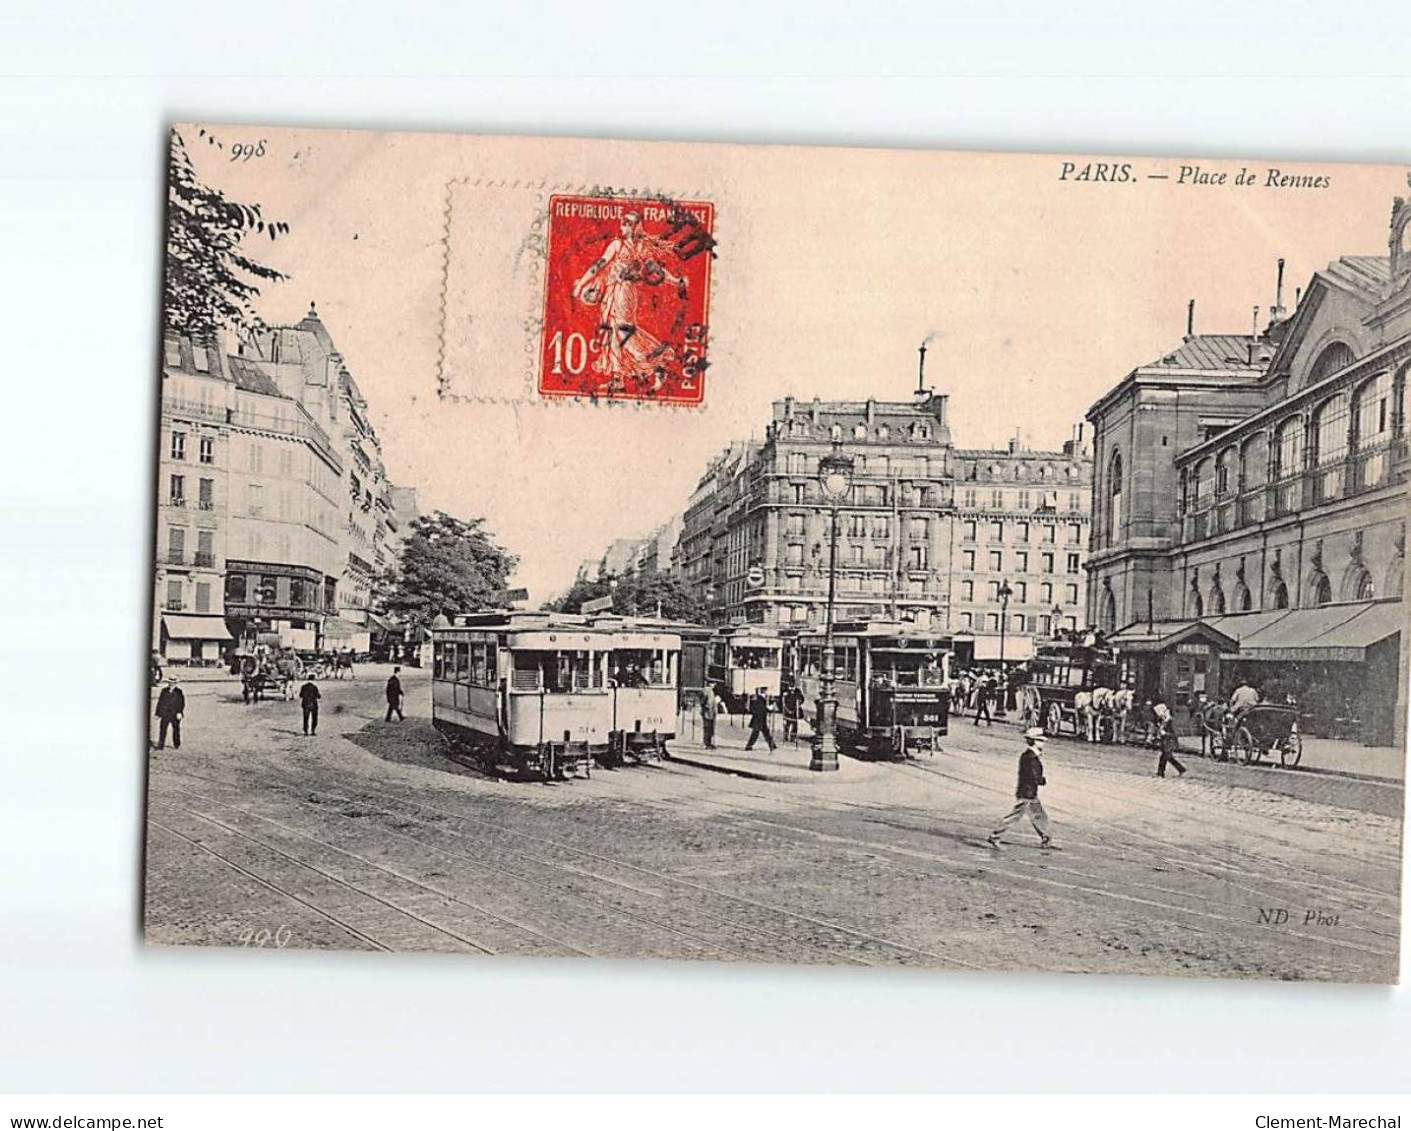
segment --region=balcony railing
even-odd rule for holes
[[[223,406],[177,398],[164,398],[162,404],[162,413],[185,418],[209,421],[215,423],[227,423],[228,410]]]
[[[210,568],[214,567],[215,561],[214,553],[209,551],[196,551],[193,557],[193,564],[197,567]]]
[[[168,599],[164,604],[164,611],[174,613],[178,613],[183,612],[185,607],[183,601],[179,599]]]
[[[199,509],[203,511],[213,511],[215,508],[215,504],[214,499],[208,498],[203,498],[199,500],[198,505]]]
[[[178,550],[169,550],[166,554],[164,559],[166,565],[175,565],[179,566],[187,564],[184,551]]]
[[[187,504],[187,499],[183,496],[179,496],[173,495],[168,497],[167,505],[171,507],[181,508],[185,508]]]

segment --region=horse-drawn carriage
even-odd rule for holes
[[[243,701],[247,703],[262,701],[265,697],[277,697],[286,700],[292,699],[296,683],[306,675],[305,663],[293,648],[274,648],[261,644],[249,649],[240,649],[232,657],[232,674],[240,675]]]
[[[1098,643],[1056,642],[1043,645],[1028,665],[1028,679],[1019,690],[1019,706],[1024,726],[1042,726],[1049,735],[1058,736],[1068,727],[1071,734],[1089,741],[1123,741],[1125,734],[1127,716],[1133,706],[1133,692],[1120,686],[1119,670],[1113,650]]]
[[[1262,761],[1265,755],[1285,767],[1296,767],[1302,758],[1302,739],[1298,724],[1299,714],[1295,707],[1261,703],[1236,711],[1217,704],[1206,711],[1200,721],[1211,757],[1220,761],[1237,760],[1247,765]]]

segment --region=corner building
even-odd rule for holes
[[[1006,450],[958,450],[952,442],[945,395],[921,390],[909,401],[777,401],[763,442],[733,445],[710,465],[688,503],[674,568],[710,610],[713,623],[755,623],[803,627],[825,623],[831,507],[822,496],[818,460],[835,449],[855,459],[851,494],[838,509],[836,619],[889,618],[960,633],[976,633],[976,658],[996,658],[1002,616],[1012,659],[1022,659],[1035,636],[1087,623],[1081,572],[1086,553],[1091,463],[1077,438],[1058,451],[1030,451],[1013,441]],[[1006,607],[1000,591],[1007,582],[1011,593]]]

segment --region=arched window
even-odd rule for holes
[[[1388,569],[1384,589],[1384,597],[1401,599],[1403,587],[1404,559],[1402,555],[1398,554],[1393,559]]]
[[[1351,410],[1352,424],[1352,447],[1357,456],[1353,483],[1358,490],[1381,486],[1387,467],[1386,448],[1391,440],[1393,409],[1392,401],[1393,381],[1391,372],[1387,371],[1362,383],[1353,393]]]
[[[1314,576],[1310,583],[1309,593],[1311,606],[1320,607],[1332,602],[1332,588],[1331,583],[1327,576],[1320,572]]]
[[[1123,510],[1122,501],[1123,479],[1123,464],[1120,452],[1115,450],[1109,462],[1108,471],[1106,521],[1107,544],[1110,545],[1122,537]]]
[[[1311,463],[1321,471],[1315,481],[1318,502],[1334,499],[1342,495],[1343,477],[1341,465],[1347,454],[1349,423],[1349,402],[1346,393],[1339,393],[1323,402],[1314,413],[1312,436],[1314,446]]]
[[[1280,424],[1275,434],[1275,446],[1273,462],[1273,476],[1276,486],[1275,503],[1276,515],[1285,515],[1298,510],[1301,505],[1302,497],[1300,476],[1303,464],[1303,419],[1296,415]]]
[[[1276,585],[1273,592],[1273,604],[1275,609],[1282,610],[1289,608],[1289,598],[1287,586],[1284,582],[1280,581]]]
[[[1117,616],[1115,596],[1110,587],[1104,586],[1101,610],[1099,621],[1099,628],[1106,633],[1112,633],[1116,628],[1116,620]]]
[[[1210,597],[1209,604],[1212,615],[1220,616],[1225,614],[1226,610],[1226,604],[1224,594],[1222,588],[1218,585],[1212,585],[1210,592]]]
[[[1231,472],[1236,468],[1237,451],[1233,446],[1223,450],[1217,458],[1215,466],[1215,476],[1214,491],[1217,499],[1236,493],[1237,487]]]
[[[1192,589],[1191,594],[1191,603],[1192,615],[1196,620],[1204,616],[1204,606],[1202,598],[1200,594],[1197,590]]]
[[[1312,385],[1352,364],[1355,359],[1355,355],[1349,346],[1341,342],[1333,342],[1323,349],[1309,371],[1305,384]]]
[[[1375,596],[1373,580],[1369,572],[1364,570],[1356,591],[1355,597],[1359,600],[1373,600]]]
[[[1236,607],[1239,612],[1247,612],[1251,610],[1252,606],[1252,595],[1247,585],[1242,582],[1238,582],[1235,591],[1235,601]]]

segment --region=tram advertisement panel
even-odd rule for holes
[[[900,726],[945,728],[948,722],[949,696],[943,691],[935,689],[870,688],[869,725],[873,727]]]

